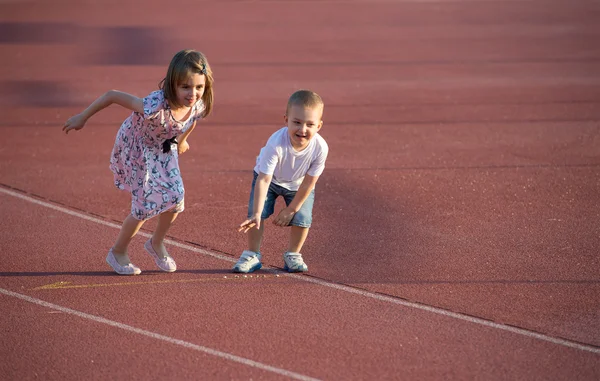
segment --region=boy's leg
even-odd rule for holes
[[[260,247],[263,239],[264,229],[266,219],[272,215],[274,211],[275,202],[278,195],[276,191],[278,189],[272,184],[270,184],[266,197],[261,218],[260,228],[254,227],[247,232],[248,236],[248,250],[256,253],[260,253]],[[248,206],[248,218],[252,217],[254,198],[254,189],[258,175],[255,171],[254,174]]]
[[[260,253],[260,249],[263,237],[265,221],[261,219],[260,228],[252,227],[248,232],[248,246],[249,250],[256,253]]]
[[[116,241],[112,249],[113,254],[115,258],[119,265],[125,266],[131,262],[128,256],[127,251],[129,245],[132,239],[138,232],[140,228],[141,228],[145,221],[136,219],[130,214],[124,221]]]
[[[288,252],[296,253],[300,253],[303,245],[307,237],[309,230],[309,228],[298,226],[291,226],[291,230],[289,242],[288,247]]]
[[[314,189],[309,195],[300,208],[300,210],[295,214],[290,223],[291,227],[288,249],[284,255],[285,269],[290,272],[304,272],[309,270],[302,257],[301,250],[306,239],[312,222],[312,212],[314,201]],[[296,193],[291,191],[284,196],[286,200],[286,205],[289,205]]]
[[[249,273],[257,270],[262,267],[261,261],[262,257],[260,253],[260,247],[262,242],[265,224],[265,220],[273,213],[275,201],[277,195],[274,191],[272,184],[271,184],[267,193],[259,228],[253,227],[247,232],[248,236],[248,250],[243,251],[239,259],[233,267],[232,270],[239,273]],[[254,194],[254,189],[258,175],[255,171],[249,200],[247,217],[251,218],[253,212]]]
[[[248,250],[244,250],[232,269],[236,273],[250,273],[262,268],[260,249],[264,230],[264,221],[261,220],[260,226],[258,229],[256,226],[252,228],[246,233],[248,236]]]
[[[248,236],[248,250],[244,250],[236,263],[232,268],[233,272],[240,273],[250,273],[262,268],[260,249],[260,243],[261,245],[264,229],[264,222],[261,221],[260,228],[253,227],[247,232]]]

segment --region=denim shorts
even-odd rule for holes
[[[281,195],[284,199],[287,207],[296,195],[296,191],[292,191],[271,182],[267,194],[261,218],[263,221],[274,213],[274,209],[277,197]],[[299,211],[295,213],[289,225],[310,228],[312,221],[312,212],[314,201],[315,190],[313,189],[302,205]],[[251,218],[253,214],[254,190],[258,175],[255,171],[250,196],[248,210],[248,218]]]

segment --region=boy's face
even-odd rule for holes
[[[205,88],[206,77],[204,75],[196,73],[191,73],[185,82],[179,83],[176,89],[177,96],[177,100],[179,104],[185,107],[190,107],[194,105],[202,96],[204,92]]]
[[[320,107],[306,108],[300,105],[292,105],[288,110],[284,118],[285,121],[288,127],[288,132],[292,146],[297,150],[302,150],[307,147],[310,140],[321,128],[323,124],[322,117],[322,108]]]

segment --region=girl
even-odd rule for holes
[[[127,251],[129,244],[147,219],[158,215],[158,223],[152,236],[143,247],[154,259],[158,267],[163,271],[172,272],[176,270],[176,264],[164,247],[164,240],[169,228],[179,213],[184,210],[184,190],[177,157],[189,149],[187,138],[194,128],[197,120],[209,116],[213,105],[213,75],[205,56],[198,51],[184,50],[177,53],[171,61],[166,76],[159,85],[160,90],[154,91],[142,99],[129,94],[113,90],[109,91],[96,100],[85,110],[67,120],[63,127],[64,132],[82,129],[89,118],[101,110],[115,103],[132,110],[132,114],[123,122],[118,132],[110,160],[110,168],[114,175],[114,182],[117,188],[129,191],[132,196],[131,213],[124,221],[116,242],[107,254],[106,262],[119,274],[135,275],[141,273],[141,269],[131,263]]]

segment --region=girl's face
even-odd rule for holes
[[[306,108],[300,105],[292,105],[289,109],[285,118],[288,128],[288,132],[292,146],[297,150],[302,150],[307,147],[312,137],[319,131],[323,124],[323,121],[321,120],[323,111],[321,107]]]
[[[184,107],[190,107],[194,105],[202,96],[204,94],[206,78],[204,74],[192,73],[188,77],[186,81],[179,83],[176,89],[177,102]]]

